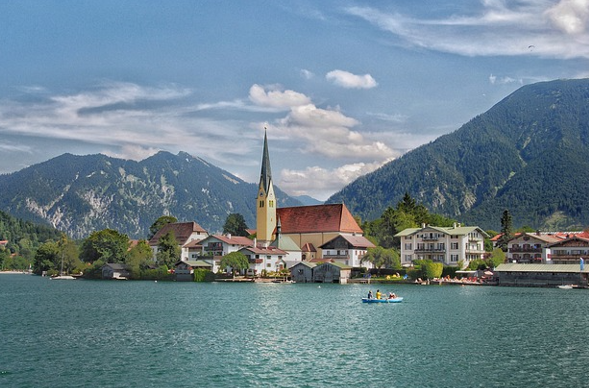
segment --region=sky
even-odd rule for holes
[[[264,131],[267,131],[274,184],[291,195],[309,195],[322,201],[359,177],[417,147],[453,131],[524,85],[557,79],[589,77],[589,0],[422,0],[359,1],[337,0],[253,0],[249,1],[115,0],[21,0],[0,2],[0,173],[10,173],[66,153],[81,155],[100,153],[117,158],[141,160],[160,151],[187,152],[255,184],[259,179]]]

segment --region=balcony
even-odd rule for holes
[[[446,249],[442,247],[438,248],[423,248],[419,247],[413,251],[416,253],[445,253],[446,251]]]
[[[249,258],[248,261],[248,263],[253,264],[259,264],[263,263],[263,259]]]
[[[508,249],[510,253],[524,253],[522,252],[531,253],[540,253],[542,252],[542,248],[540,247],[512,247]]]
[[[323,254],[322,258],[325,259],[342,260],[346,260],[350,258],[346,255],[329,255]]]
[[[437,236],[433,236],[434,235],[430,236],[423,236],[422,239],[424,241],[436,241],[440,238]]]

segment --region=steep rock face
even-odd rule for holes
[[[0,176],[0,208],[19,218],[50,224],[76,238],[83,238],[93,231],[108,228],[116,229],[134,238],[146,238],[149,226],[161,215],[172,215],[183,221],[195,221],[211,232],[221,231],[228,213],[241,213],[249,226],[255,226],[255,200],[258,185],[245,182],[232,174],[186,153],[175,155],[165,152],[161,152],[140,162],[112,158],[102,155],[77,156],[66,154],[11,174]],[[276,189],[280,206],[298,206],[299,202]]]
[[[432,211],[486,228],[499,229],[501,213],[508,208],[512,214],[514,225],[546,229],[580,227],[589,224],[588,190],[589,186],[589,79],[577,80],[560,80],[524,86],[497,104],[485,113],[476,117],[456,131],[411,151],[374,172],[358,179],[330,198],[327,202],[345,201],[350,210],[364,219],[378,218],[388,206],[394,206],[407,192]]]

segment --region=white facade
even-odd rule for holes
[[[394,236],[400,238],[401,252],[401,261],[402,265],[407,266],[411,265],[414,260],[431,260],[435,262],[441,262],[446,265],[453,266],[457,266],[460,261],[466,267],[471,260],[484,259],[484,239],[489,236],[480,227],[466,227],[454,225],[453,227],[443,227],[427,226],[423,225],[422,228],[414,228],[406,229]]]
[[[259,275],[264,269],[268,272],[277,272],[286,268],[286,264],[285,259],[287,255],[287,252],[273,247],[246,247],[239,250],[242,253],[248,258],[249,264],[249,269],[253,271],[254,274]]]
[[[201,256],[223,256],[233,252],[237,252],[244,247],[253,245],[254,241],[246,237],[226,235],[228,236],[212,235],[199,242],[202,247]]]

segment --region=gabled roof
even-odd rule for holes
[[[301,251],[306,252],[318,252],[312,243],[306,243],[301,247]]]
[[[353,267],[350,266],[339,262],[325,262],[323,263],[318,265],[317,267],[324,265],[330,265],[338,267],[341,269],[347,270],[351,270]]]
[[[199,260],[193,261],[187,260],[189,261],[180,261],[175,263],[175,266],[177,266],[183,263],[184,263],[191,267],[211,267],[213,266],[209,263],[203,260]]]
[[[332,244],[335,240],[342,239],[347,240],[349,247],[358,248],[372,248],[376,246],[364,236],[359,236],[341,235],[334,238],[319,247],[323,249],[328,246]]]
[[[510,242],[516,239],[528,237],[531,239],[535,239],[545,243],[553,243],[562,240],[562,236],[561,238],[558,234],[536,233],[531,233],[527,232],[525,233],[518,233],[511,239],[508,241]]]
[[[574,236],[568,238],[557,241],[548,245],[548,247],[563,246],[567,246],[569,242],[577,241],[587,243],[589,243],[589,238],[580,237],[575,235],[572,235]]]
[[[255,242],[247,237],[240,236],[222,235],[212,235],[198,242],[202,245],[211,240],[215,239],[227,244],[231,245],[244,246],[251,246]]]
[[[183,245],[188,242],[188,240],[193,233],[199,232],[203,233],[207,233],[205,229],[195,222],[181,222],[177,223],[172,223],[164,225],[149,241],[149,245],[153,246],[157,244],[160,238],[166,234],[170,231],[173,231],[177,241],[179,245]]]
[[[317,264],[313,262],[305,261],[300,261],[302,262],[297,262],[297,263],[290,267],[288,268],[291,269],[299,265],[303,265],[309,268],[313,268],[317,266]]]
[[[183,245],[183,248],[200,248],[202,247],[201,242],[203,240],[193,240]]]
[[[394,235],[394,237],[403,237],[412,235],[423,231],[430,230],[436,231],[444,234],[451,235],[466,235],[474,231],[478,231],[480,233],[485,237],[488,237],[488,234],[478,226],[463,226],[441,227],[428,225],[420,228],[408,228]]]
[[[277,209],[277,218],[280,219],[282,232],[283,234],[302,233],[332,232],[358,233],[362,234],[363,232],[350,212],[344,204],[326,204],[320,205],[280,208]]]
[[[281,249],[285,251],[296,252],[300,252],[301,250],[298,246],[290,237],[279,234],[277,237],[270,245],[271,246]]]
[[[284,251],[275,247],[269,246],[268,247],[258,246],[256,247],[250,246],[248,247],[244,247],[239,250],[241,251],[246,250],[251,252],[255,254],[264,255],[285,255],[288,253]]]
[[[495,268],[495,272],[547,272],[570,273],[589,273],[589,266],[585,267],[583,271],[580,270],[580,264],[525,264],[509,263],[501,264]]]

